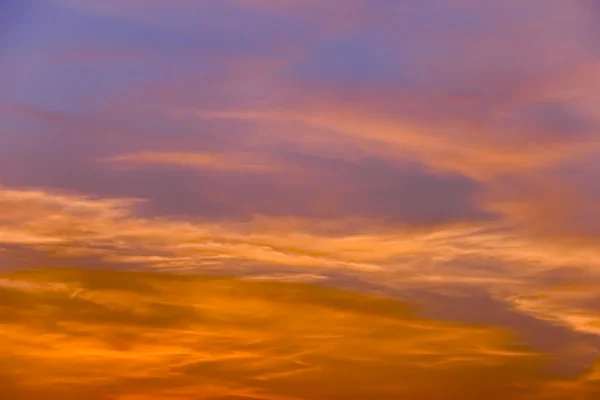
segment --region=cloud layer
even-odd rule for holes
[[[154,274],[71,270],[49,270],[5,275],[0,284],[0,302],[6,323],[0,333],[4,344],[2,379],[10,383],[1,389],[4,396],[36,399],[43,393],[46,398],[74,398],[85,395],[95,399],[180,398],[325,399],[333,397],[356,399],[372,396],[391,399],[403,395],[434,399],[463,395],[518,398],[540,394],[539,387],[562,381],[542,369],[546,356],[514,344],[507,333],[497,329],[439,322],[417,317],[401,302],[301,284],[252,282],[221,278],[163,276]],[[589,383],[571,382],[585,391]],[[426,381],[445,387],[443,393]]]
[[[600,338],[600,218],[600,162],[600,63],[597,1],[435,0],[391,2],[383,0],[315,1],[30,0],[1,6],[0,79],[0,258],[2,306],[10,326],[2,331],[7,362],[1,364],[0,381],[7,398],[75,398],[95,392],[98,399],[184,399],[203,398],[228,399],[425,398],[480,398],[586,399],[598,394]],[[395,301],[361,297],[368,291]],[[328,289],[289,283],[309,282]],[[38,378],[29,383],[24,370]],[[398,384],[397,370],[407,379]]]

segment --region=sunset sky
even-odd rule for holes
[[[0,0],[0,400],[592,400],[600,398],[600,0]]]

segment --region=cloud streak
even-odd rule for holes
[[[234,155],[191,153],[146,152],[126,154],[116,156],[103,160],[105,162],[129,165],[169,165],[192,168],[205,169],[211,169],[242,173],[246,172],[255,173],[273,172],[277,167],[270,162],[260,159],[260,155]]]

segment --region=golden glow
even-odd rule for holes
[[[473,393],[499,399],[523,392],[534,393],[538,379],[551,379],[541,371],[545,356],[516,344],[509,334],[498,329],[439,322],[418,317],[402,302],[296,283],[250,282],[226,278],[58,269],[11,273],[3,276],[0,286],[0,304],[4,322],[0,330],[1,347],[0,377],[13,383],[0,389],[3,398],[38,399],[42,392],[47,399],[87,397],[94,399],[189,399],[251,398],[264,399],[391,398],[407,395],[430,399],[444,399],[435,386],[444,385],[444,396],[456,396],[469,388]],[[522,387],[518,391],[513,381],[518,378]],[[478,383],[473,385],[472,380],[476,375]]]

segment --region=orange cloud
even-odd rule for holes
[[[239,275],[241,280],[69,271],[0,275],[0,339],[0,398],[185,399],[331,399],[464,398],[583,399],[598,396],[600,333],[600,266],[597,171],[600,76],[594,15],[585,2],[520,2],[463,0],[414,2],[273,0],[176,1],[56,0],[56,4],[123,21],[93,20],[103,34],[119,25],[130,47],[110,51],[102,35],[82,35],[83,41],[64,42],[51,24],[54,14],[87,28],[80,14],[52,8],[40,34],[51,41],[24,40],[25,49],[3,66],[10,96],[28,98],[34,84],[60,80],[63,62],[77,68],[109,60],[135,60],[137,54],[151,55],[161,71],[144,66],[141,78],[153,80],[139,95],[123,96],[124,81],[111,71],[76,89],[64,98],[86,117],[22,106],[3,106],[10,133],[0,139],[0,168],[12,185],[47,185],[112,195],[112,199],[58,191],[0,188],[0,269],[48,265],[107,266],[125,269]],[[184,182],[191,190],[175,194],[155,176],[144,175],[136,191],[148,199],[133,199],[129,186],[141,171],[114,170],[148,165],[196,170],[193,176],[228,177],[241,171],[243,179],[225,182],[239,190],[203,192],[196,197],[243,205],[245,220],[213,215],[209,206],[198,220],[150,216],[141,209],[163,194],[179,207],[198,181]],[[447,188],[438,192],[420,180],[393,193],[393,182],[412,178],[386,169],[411,164],[430,174],[459,175],[482,191],[475,219],[472,210],[423,224],[411,202],[434,204],[424,214],[441,214],[456,209]],[[445,323],[414,317],[401,303],[281,282],[311,282],[377,291],[421,304],[426,312],[438,301],[449,318],[472,320],[494,309],[486,322],[506,327],[518,338],[534,333],[550,343],[526,350],[500,329]],[[577,377],[546,373],[555,364],[577,370]],[[297,203],[325,210],[316,218],[304,218]],[[246,27],[265,28],[248,41]],[[95,99],[94,105],[70,103],[83,97]],[[145,25],[129,29],[124,27],[130,18]],[[115,93],[115,103],[103,103],[107,93]],[[159,76],[172,76],[174,82],[154,82]],[[50,107],[59,111],[62,103],[53,97]],[[27,104],[46,104],[40,96]],[[71,88],[65,77],[59,87]]]
[[[360,221],[340,221],[336,222],[267,218],[258,218],[250,222],[188,222],[136,217],[134,207],[140,200],[126,199],[96,199],[77,195],[32,191],[1,189],[0,204],[7,213],[0,218],[0,240],[5,243],[28,245],[60,255],[92,254],[118,261],[146,262],[157,266],[199,268],[242,262],[252,262],[280,265],[374,271],[390,266],[411,272],[412,265],[420,260],[428,263],[443,262],[474,254],[481,254],[507,262],[537,261],[546,268],[588,262],[590,256],[597,257],[597,252],[590,248],[554,251],[550,247],[494,223],[455,224],[438,230],[366,225]],[[326,232],[343,232],[346,222],[348,227],[362,226],[362,232],[331,236]]]
[[[343,398],[347,399],[374,398],[390,399],[404,396],[437,399],[466,395],[493,399],[528,395],[535,399],[537,385],[555,379],[540,371],[546,357],[516,344],[505,332],[489,328],[438,322],[417,317],[401,302],[301,284],[241,281],[232,279],[64,269],[13,273],[2,278],[21,282],[20,286],[0,287],[0,306],[5,324],[0,329],[2,363],[0,378],[12,383],[0,389],[2,395],[27,400],[40,398],[41,394],[50,399],[85,397],[96,399],[206,399],[247,398],[271,400]],[[53,283],[55,290],[23,290]]]
[[[552,287],[536,281],[536,275],[559,268],[593,264],[600,256],[598,249],[587,246],[557,246],[553,243],[539,240],[511,227],[488,223],[455,224],[431,229],[415,229],[373,224],[362,221],[327,221],[261,218],[248,222],[188,222],[142,217],[135,214],[136,199],[103,199],[38,191],[13,190],[5,188],[0,190],[0,206],[5,212],[0,219],[0,242],[7,246],[19,246],[65,260],[91,258],[118,265],[165,271],[210,272],[241,275],[256,279],[327,281],[332,274],[354,277],[365,286],[375,284],[398,293],[416,288],[427,288],[463,286],[482,288],[500,301],[541,319],[546,319],[578,332],[598,334],[594,329],[598,313],[591,309],[582,314],[578,302],[569,302],[570,296],[558,296]],[[594,298],[594,290],[580,287],[576,292],[584,302]],[[553,297],[554,305],[544,300],[540,303],[532,303],[529,299],[540,294]],[[13,253],[7,250],[0,256],[9,261]],[[591,267],[591,276],[597,276],[599,271]],[[497,266],[491,269],[486,266],[491,263]],[[470,260],[481,267],[474,268]]]

